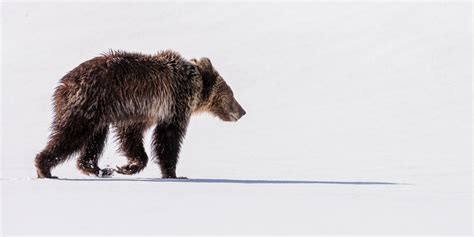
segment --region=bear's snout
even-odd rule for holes
[[[241,118],[246,114],[246,112],[241,106],[238,102],[235,101],[235,104],[237,108],[235,108],[237,109],[233,111],[235,112],[230,113],[230,117],[233,119],[230,121],[237,121]]]
[[[239,105],[238,109],[239,111],[239,118],[243,117],[246,113],[246,111]]]

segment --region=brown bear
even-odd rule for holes
[[[181,144],[191,115],[196,112],[209,112],[224,121],[237,121],[246,113],[235,99],[232,90],[214,68],[208,58],[186,60],[174,51],[166,50],[153,55],[113,51],[84,62],[65,75],[53,95],[54,117],[51,127],[51,133],[46,148],[37,155],[35,161],[38,178],[58,178],[51,175],[51,170],[75,153],[79,153],[77,166],[84,174],[106,177],[112,175],[114,171],[123,174],[130,175],[142,171],[147,164],[148,158],[143,146],[143,132],[154,125],[152,147],[164,178],[176,178],[176,167]],[[102,152],[110,127],[114,128],[121,150],[128,159],[128,164],[116,169],[102,169],[98,167],[98,161]]]

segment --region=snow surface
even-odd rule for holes
[[[471,148],[472,10],[470,2],[452,3],[341,3],[279,3],[271,2],[249,3],[152,3],[7,3],[2,4],[2,220],[1,233],[6,236],[17,234],[58,235],[119,234],[125,235],[156,234],[410,234],[470,235],[472,231],[472,163]],[[158,167],[152,163],[139,175],[97,179],[80,174],[73,159],[53,171],[61,180],[36,180],[33,158],[45,145],[52,116],[51,101],[53,90],[62,76],[80,63],[110,49],[119,49],[148,53],[167,48],[178,50],[187,58],[208,56],[233,90],[248,114],[238,123],[225,123],[205,114],[192,118],[178,167],[178,175],[189,176],[190,180],[161,180]],[[126,159],[115,152],[115,144],[111,140],[101,162],[102,167],[124,164]],[[150,155],[150,133],[146,133],[146,148]]]

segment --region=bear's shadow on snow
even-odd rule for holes
[[[133,178],[135,179],[127,178],[100,178],[102,179],[86,178],[83,179],[79,178],[61,178],[58,180],[71,181],[93,181],[116,182],[147,182],[170,183],[205,183],[228,184],[322,184],[345,185],[400,185],[403,183],[383,182],[361,181],[322,181],[300,180],[273,180],[251,179],[171,179],[149,178]]]

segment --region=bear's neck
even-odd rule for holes
[[[207,86],[203,84],[203,85],[200,92],[198,102],[197,100],[196,106],[194,110],[196,112],[209,112],[211,104],[212,104],[212,100],[215,95],[215,90],[214,86],[208,85]]]

